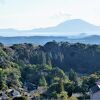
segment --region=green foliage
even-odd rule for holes
[[[57,93],[60,93],[64,91],[64,84],[62,79],[60,79],[58,83],[58,87],[56,88],[58,88]]]
[[[53,68],[51,71],[50,75],[52,78],[52,82],[54,83],[55,82],[59,82],[59,81],[62,77],[63,81],[68,82],[68,78],[65,74],[64,71],[59,68],[55,67],[57,68]]]
[[[100,78],[100,72],[97,70],[100,69],[100,65],[99,61],[100,57],[100,46],[98,45],[87,45],[78,43],[72,44],[71,44],[67,42],[62,42],[58,43],[55,41],[54,41],[46,43],[44,46],[36,46],[32,44],[16,44],[12,46],[3,46],[3,44],[0,44],[0,90],[4,90],[11,87],[15,88],[20,87],[26,82],[28,82],[34,84],[38,86],[46,87],[47,89],[46,93],[47,97],[47,99],[50,98],[65,100],[69,99],[70,100],[77,99],[73,97],[71,97],[73,92],[74,93],[78,93],[79,92],[84,94],[89,91],[90,88],[94,86],[96,81]],[[92,74],[90,76],[90,73],[94,73]],[[64,74],[67,73],[69,74]],[[85,73],[86,75],[83,74]],[[85,77],[80,77],[83,76]]]
[[[38,85],[41,86],[47,86],[47,84],[46,80],[44,76],[41,76],[39,80],[39,81]]]
[[[7,88],[3,80],[2,82],[1,80],[0,85],[0,90],[5,90]]]
[[[82,83],[81,90],[84,95],[86,91],[87,92],[88,92],[90,88],[94,86],[96,81],[100,79],[100,74],[99,71],[97,75],[97,73],[89,75],[90,76],[86,76],[82,77],[83,82]]]
[[[48,89],[47,93],[46,93],[48,98],[52,99],[56,99],[67,100],[68,96],[67,97],[67,92],[65,92],[64,87],[64,83],[62,79],[60,77],[60,81],[59,79],[58,83],[53,83]]]
[[[64,91],[59,94],[57,94],[57,99],[66,100],[68,100],[67,92]]]
[[[69,97],[71,97],[73,92],[74,92],[74,88],[75,88],[74,84],[71,82],[66,83],[64,85],[65,91],[67,91]]]
[[[77,74],[72,68],[69,73],[69,80],[73,81],[73,82],[77,83],[78,79],[78,78]]]
[[[68,100],[78,100],[75,96],[71,96],[73,97],[68,98]]]
[[[30,44],[16,44],[10,47],[8,47],[6,51],[4,51],[7,55],[8,57],[11,56],[10,59],[11,57],[14,61],[22,66],[29,64],[34,65],[40,64],[38,65],[47,65],[55,67],[60,67],[58,68],[65,70],[63,71],[68,71],[72,68],[73,69],[79,73],[92,73],[96,71],[98,71],[100,65],[99,61],[100,57],[100,46],[98,45],[89,45],[78,43],[73,44],[66,42],[62,42],[58,43],[55,41],[54,41],[46,43],[44,46],[37,46]],[[8,53],[10,51],[13,53]],[[91,67],[91,70],[87,70],[90,69]],[[8,50],[9,49],[11,50]]]
[[[52,94],[49,94],[48,98],[52,99],[63,100],[68,100],[67,92],[64,91],[60,93],[52,92],[50,93]]]
[[[0,90],[4,90],[7,89],[6,82],[5,74],[4,73],[3,69],[0,69]]]

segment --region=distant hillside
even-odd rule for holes
[[[100,36],[98,35],[89,35],[91,36],[87,36],[82,38],[71,39],[67,40],[72,43],[78,42],[88,44],[99,44],[100,46]]]
[[[76,43],[76,42],[88,44],[100,44],[100,36],[98,35],[92,35],[90,36],[86,36],[82,38],[77,37],[79,38],[72,37],[70,38],[66,37],[62,37],[58,36],[60,37],[55,36],[57,37],[51,36],[37,36],[23,37],[0,37],[0,42],[6,45],[18,44],[23,43],[33,43],[39,45],[43,45],[48,42],[51,41],[55,40],[55,41],[59,42],[63,41],[61,42],[67,42],[65,41],[72,43]]]
[[[40,45],[42,45],[50,41],[54,41],[53,40],[60,42],[58,41],[66,41],[69,39],[66,37],[60,37],[46,36],[35,36],[25,37],[21,36],[23,37],[0,37],[0,42],[7,45],[17,44],[24,43],[32,43]]]

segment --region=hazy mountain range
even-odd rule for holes
[[[57,42],[61,41],[76,42],[86,43],[93,44],[100,44],[100,35],[99,37],[100,31],[100,26],[96,26],[89,23],[85,21],[78,19],[71,19],[73,20],[68,20],[56,26],[47,28],[43,28],[28,30],[23,30],[7,29],[0,29],[0,42],[1,42],[8,45],[16,44],[21,43],[31,43],[38,44],[42,45],[40,44],[45,44],[46,42],[56,40]],[[94,35],[94,34],[98,34],[99,35]]]
[[[77,19],[71,19],[73,20],[68,20],[59,24],[56,26],[45,28],[40,28],[29,30],[23,30],[7,29],[0,29],[0,36],[42,36],[40,35],[46,36],[44,35],[49,36],[67,36],[74,35],[78,35],[82,33],[94,35],[95,34],[100,34],[100,26],[96,26],[87,22],[83,20]]]
[[[81,38],[71,38],[58,36],[54,37],[56,36],[33,36],[27,37],[23,36],[19,37],[0,37],[0,42],[6,45],[18,44],[23,43],[31,43],[41,45],[43,45],[48,42],[51,41],[55,40],[55,41],[59,42],[63,41],[64,42],[76,43],[77,42],[89,44],[100,44],[100,36],[98,35],[90,35],[92,36],[88,36]]]
[[[100,32],[100,26],[96,26],[85,21],[80,19],[71,19],[73,20],[68,20],[57,25],[57,26],[46,28],[34,29],[30,31],[37,32],[54,32],[63,33],[67,33],[65,34],[63,35],[67,35],[66,34],[68,35],[69,32],[71,34],[74,33],[93,33],[91,34]]]

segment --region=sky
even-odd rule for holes
[[[95,25],[100,26],[100,0],[0,0],[0,28],[12,28],[21,30],[24,29],[26,30],[29,29],[44,27],[47,27],[54,26],[64,21],[71,19],[82,19],[91,23]]]

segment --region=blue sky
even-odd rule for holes
[[[82,19],[87,21],[93,24],[98,25],[100,26],[100,12],[99,14],[100,6],[100,0],[0,0],[0,28],[7,28],[24,29],[29,29],[41,27],[45,27],[54,26],[61,22],[66,21],[64,20],[75,19]]]

